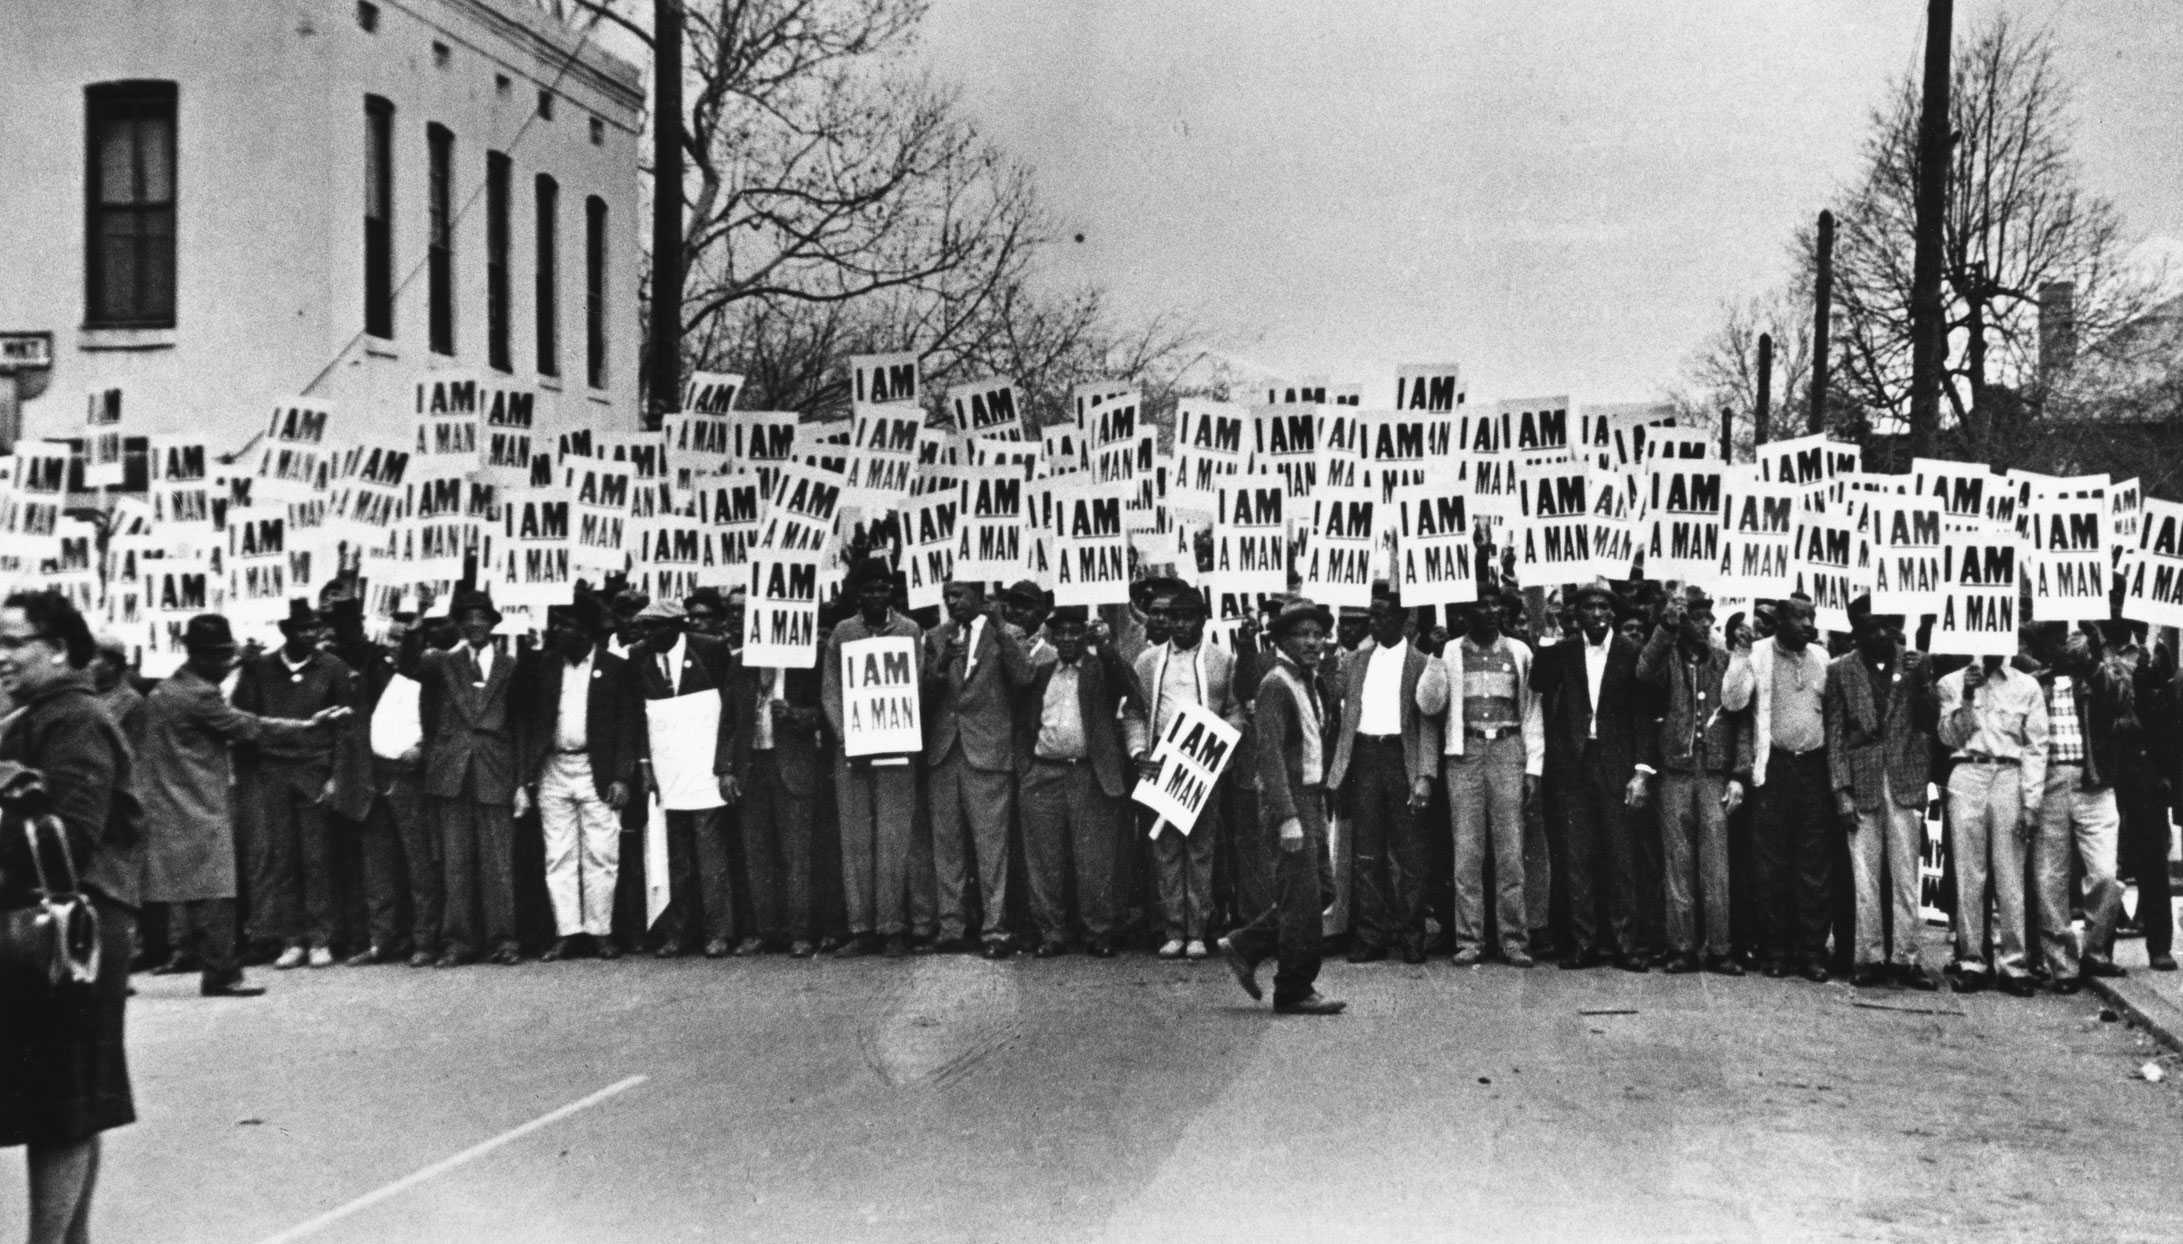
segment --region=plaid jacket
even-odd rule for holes
[[[1829,663],[1823,705],[1831,784],[1838,798],[1849,795],[1860,812],[1876,812],[1882,809],[1884,787],[1898,807],[1923,808],[1930,779],[1937,711],[1930,660],[1925,654],[1898,646],[1891,665],[1887,703],[1876,704],[1863,656],[1853,651]]]

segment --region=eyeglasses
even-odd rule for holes
[[[14,651],[36,642],[54,642],[54,637],[46,633],[31,633],[24,635],[16,635],[0,634],[0,651]]]

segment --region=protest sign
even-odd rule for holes
[[[185,536],[197,531],[209,531],[213,522],[212,499],[213,489],[208,467],[209,452],[201,441],[172,435],[156,435],[148,438],[146,459],[149,497],[153,519],[165,530]]]
[[[292,580],[288,540],[288,516],[285,506],[259,506],[231,510],[226,526],[227,544],[225,561],[227,614],[238,630],[272,627],[285,614]]]
[[[613,433],[599,432],[593,434],[593,456],[610,462],[626,464],[631,469],[627,511],[630,518],[651,518],[677,511],[664,440],[655,433],[638,431]]]
[[[1254,443],[1254,461],[1257,471],[1276,473],[1283,477],[1287,496],[1300,504],[1292,513],[1292,520],[1308,519],[1309,499],[1317,482],[1316,413],[1312,408],[1295,406],[1264,406],[1253,409]]]
[[[0,498],[5,500],[5,512],[0,514],[0,531],[7,533],[7,551],[21,559],[25,569],[34,571],[39,560],[57,555],[60,524],[65,506],[71,451],[65,443],[24,441],[15,445],[12,488],[0,488]]]
[[[955,558],[960,498],[956,492],[924,498],[908,503],[902,513],[903,569],[907,582],[907,604],[912,610],[941,605],[943,586],[956,577]]]
[[[915,406],[922,403],[922,394],[918,355],[913,352],[852,356],[848,360],[851,382],[851,399],[853,404],[895,404]]]
[[[678,412],[664,415],[661,429],[668,473],[676,498],[686,506],[690,504],[689,497],[702,479],[733,468],[737,463],[735,421],[733,415]],[[792,424],[783,438],[792,437]]]
[[[478,402],[478,380],[473,376],[453,373],[432,373],[416,383],[412,417],[413,439],[412,451],[420,466],[436,469],[444,462],[457,474],[479,467],[483,418]]]
[[[1581,463],[1567,462],[1532,469],[1519,478],[1520,521],[1513,543],[1517,556],[1517,571],[1522,583],[1541,585],[1587,581],[1597,573],[1592,550],[1592,505],[1589,497],[1590,473]]]
[[[1646,499],[1646,534],[1643,547],[1646,577],[1656,580],[1709,582],[1719,571],[1722,518],[1722,467],[1720,463],[1672,457],[1656,457],[1648,467]],[[1667,454],[1673,441],[1665,437],[1681,429],[1655,429],[1650,444]]]
[[[775,483],[760,529],[757,546],[776,556],[792,553],[820,553],[826,549],[833,531],[847,481],[843,475],[807,463],[793,462],[778,467]]]
[[[261,503],[308,501],[327,491],[335,455],[325,435],[331,412],[327,403],[296,399],[276,405],[258,450],[253,499]]]
[[[2023,560],[2020,542],[2014,532],[1987,528],[1952,535],[1944,548],[1944,593],[1929,643],[1934,654],[2011,657],[2018,651],[2019,583]]]
[[[572,543],[573,500],[568,487],[556,486],[510,490],[502,502],[502,537],[498,545],[503,603],[537,610],[569,600],[575,577]],[[420,566],[420,574],[426,569],[436,571],[448,564],[438,557]],[[430,551],[444,555],[444,546]]]
[[[1650,429],[1675,425],[1676,415],[1673,406],[1654,403],[1623,403],[1619,404],[1587,404],[1579,411],[1577,451],[1603,469],[1627,470],[1647,462],[1645,445]]]
[[[2121,617],[2157,626],[2183,626],[2183,505],[2146,497],[2141,501],[2140,542],[2125,561],[2123,577],[2124,587]]]
[[[1099,484],[1117,481],[1134,481],[1139,474],[1141,434],[1149,430],[1141,421],[1141,399],[1135,391],[1107,397],[1089,410],[1079,425],[1092,482]]]
[[[816,553],[753,550],[747,580],[743,660],[746,666],[807,669],[816,667],[821,572],[820,559]]]
[[[1593,557],[1600,574],[1613,579],[1626,578],[1631,574],[1639,543],[1639,525],[1630,514],[1637,488],[1634,474],[1620,471],[1594,469],[1591,483]]]
[[[1864,588],[1856,571],[1860,535],[1855,517],[1845,512],[1799,509],[1790,562],[1790,590],[1808,596],[1813,602],[1816,624],[1823,630],[1849,631],[1848,605]]]
[[[683,385],[680,404],[681,413],[711,416],[724,416],[733,411],[746,379],[740,374],[698,371],[689,374]]]
[[[989,379],[953,386],[948,390],[948,408],[953,418],[954,428],[964,436],[979,435],[1011,440],[1022,438],[1024,424],[1013,383],[1005,379]]]
[[[1506,449],[1519,455],[1556,452],[1566,454],[1572,451],[1570,411],[1570,400],[1565,396],[1500,401],[1495,405],[1495,414],[1500,423],[1500,441]]]
[[[1724,468],[1722,559],[1712,587],[1720,595],[1756,598],[1776,597],[1786,593],[1790,580],[1789,557],[1795,534],[1796,497],[1793,491],[1763,482],[1758,468],[1747,464]]]
[[[747,565],[751,550],[759,534],[764,495],[756,471],[739,470],[728,474],[704,478],[693,492],[692,515],[700,526],[719,530],[722,542],[722,555],[726,565],[735,571]],[[739,582],[742,576],[736,572],[730,577]]]
[[[2111,556],[2108,533],[2108,500],[2103,476],[2098,485],[2036,491],[2022,512],[2029,537],[2024,568],[2030,589],[2032,619],[2043,622],[2103,621],[2110,616]]]
[[[2135,549],[2138,544],[2142,503],[2140,479],[2133,478],[2115,483],[2108,493],[2109,508],[2108,536],[2114,563],[2119,569],[2128,552]]]
[[[563,462],[563,484],[570,502],[569,548],[573,573],[594,581],[623,572],[628,565],[627,534],[632,515],[630,502],[636,468],[629,462],[614,462],[598,458],[578,458]]]
[[[850,757],[915,754],[923,749],[920,694],[917,673],[917,639],[905,636],[883,636],[850,641],[841,645],[841,670],[843,753]]]
[[[1054,550],[1052,591],[1055,605],[1094,605],[1128,602],[1128,542],[1123,513],[1130,489],[1121,482],[1101,484],[1075,479],[1058,482],[1052,490]]]
[[[919,408],[899,406],[859,406],[852,417],[849,487],[860,491],[859,505],[888,508],[908,494],[916,472],[925,414]]]
[[[1054,424],[1041,429],[1042,462],[1046,473],[1055,476],[1067,475],[1084,469],[1086,464],[1085,439],[1073,424]]]
[[[1284,592],[1288,589],[1289,553],[1286,513],[1291,504],[1286,498],[1284,481],[1275,475],[1236,475],[1222,477],[1216,484],[1216,515],[1213,527],[1213,561],[1206,580],[1214,591],[1244,594]]]
[[[1643,444],[1644,461],[1649,464],[1667,461],[1701,461],[1714,458],[1715,439],[1704,429],[1675,426],[1654,426],[1647,429]]]
[[[1184,397],[1177,402],[1177,434],[1175,442],[1175,470],[1168,493],[1169,509],[1179,520],[1213,523],[1218,507],[1217,489],[1220,478],[1241,473],[1249,468],[1253,429],[1250,411],[1238,405]]]
[[[1156,814],[1151,836],[1157,837],[1162,823],[1189,835],[1213,797],[1219,779],[1239,748],[1240,731],[1199,704],[1178,699],[1168,708],[1165,729],[1151,756],[1157,764],[1156,776],[1137,781],[1131,799]]]
[[[1467,400],[1458,364],[1406,364],[1397,367],[1394,408],[1400,411],[1417,411],[1441,414],[1452,413]]]
[[[772,411],[737,411],[729,415],[732,441],[732,454],[737,463],[756,472],[766,495],[770,495],[778,467],[794,459],[798,443],[799,416],[794,412]]]
[[[1024,572],[1025,548],[1032,521],[1026,499],[1027,485],[1014,468],[1006,466],[976,466],[964,469],[957,500],[957,540],[954,555],[954,573],[964,579],[986,582],[1007,582]]]
[[[527,483],[535,442],[536,391],[508,380],[479,380],[476,391],[481,424],[482,477],[499,485],[519,486]]]
[[[1363,412],[1357,409],[1321,405],[1314,408],[1315,434],[1316,487],[1367,488]]]
[[[1360,488],[1320,488],[1315,494],[1308,541],[1304,549],[1301,571],[1303,593],[1320,604],[1335,608],[1350,606],[1366,608],[1370,606],[1378,502],[1371,490]]]
[[[480,552],[485,525],[496,516],[497,488],[461,475],[447,474],[453,465],[443,460],[424,466],[413,454],[404,477],[403,521],[390,542],[390,555],[403,567],[402,578],[412,584],[456,579],[463,575],[467,557]],[[559,527],[552,539],[564,547],[567,539],[567,510],[559,510]],[[554,496],[565,496],[554,485]]]
[[[1393,502],[1396,516],[1396,587],[1406,607],[1469,604],[1477,598],[1475,534],[1469,494],[1461,489],[1431,483],[1398,488]]]
[[[1939,612],[1945,584],[1944,552],[1946,539],[1940,502],[1932,496],[1899,494],[1869,497],[1870,534],[1874,555],[1874,579],[1870,603],[1877,614],[1900,614],[1911,619]]]
[[[124,392],[119,387],[102,386],[91,389],[87,395],[85,426],[85,460],[83,483],[85,488],[94,490],[121,486],[125,479],[125,454],[123,430]]]
[[[1430,465],[1448,460],[1455,430],[1455,422],[1435,414],[1393,410],[1360,411],[1369,486],[1377,488],[1382,504],[1391,504],[1395,490],[1425,483]]]
[[[410,453],[404,444],[373,444],[354,447],[344,457],[343,468],[327,499],[327,524],[337,538],[371,549],[385,549],[394,534],[395,524],[402,512]]]
[[[1935,498],[1941,507],[1944,529],[1951,532],[1978,530],[1990,516],[1987,501],[1989,491],[2001,492],[2002,484],[1984,464],[1917,458],[1912,461],[1912,492],[1917,495]]]
[[[740,580],[731,578],[732,568],[727,556],[724,530],[695,524],[687,516],[664,515],[632,520],[631,528],[634,544],[631,569],[631,584],[654,599],[683,600],[702,587],[727,588]]]

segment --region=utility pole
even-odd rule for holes
[[[660,428],[664,414],[678,408],[680,384],[679,355],[683,281],[682,57],[684,20],[681,0],[654,0],[653,59],[654,63],[652,273],[650,320],[651,333],[647,403],[642,419],[645,430]]]
[[[1754,415],[1754,446],[1766,444],[1770,434],[1771,373],[1773,362],[1773,341],[1770,333],[1762,333],[1758,339],[1757,376],[1757,388]]]
[[[1912,373],[1909,433],[1912,457],[1932,455],[1937,432],[1946,343],[1942,286],[1942,232],[1950,154],[1950,71],[1953,0],[1929,0],[1916,168],[1915,239],[1911,295]]]
[[[1725,406],[1720,410],[1720,427],[1721,457],[1724,464],[1734,462],[1733,441],[1733,408]]]
[[[1815,303],[1812,353],[1812,372],[1807,427],[1809,433],[1823,433],[1829,380],[1831,301],[1833,278],[1833,251],[1835,227],[1832,211],[1822,210],[1818,216],[1816,251]]]

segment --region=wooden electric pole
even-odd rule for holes
[[[1773,341],[1770,333],[1762,333],[1758,341],[1756,401],[1754,411],[1754,446],[1763,445],[1769,440],[1770,429],[1771,374],[1773,363]]]
[[[1950,72],[1953,0],[1929,0],[1916,168],[1915,235],[1911,296],[1912,372],[1909,426],[1911,456],[1932,456],[1937,431],[1947,342],[1942,293],[1943,229],[1950,155]]]
[[[664,414],[680,406],[680,320],[684,274],[683,268],[682,55],[684,20],[681,0],[654,0],[654,52],[652,275],[647,401],[642,424],[647,430],[660,428]]]
[[[1823,210],[1818,217],[1815,262],[1814,319],[1812,349],[1812,372],[1806,430],[1812,434],[1824,431],[1829,377],[1831,301],[1833,277],[1833,252],[1835,225],[1831,211]]]

